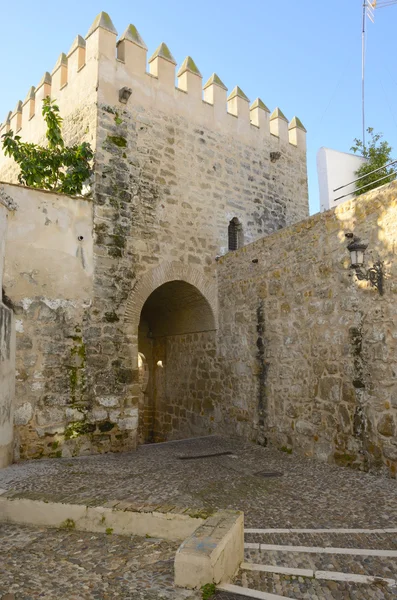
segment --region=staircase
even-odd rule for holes
[[[325,600],[352,598],[356,600],[397,599],[397,529],[245,529],[245,559],[234,585],[219,586],[217,598],[226,600],[252,598],[263,600],[279,600],[283,599],[300,600],[316,599]]]

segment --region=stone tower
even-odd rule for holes
[[[61,54],[55,66],[9,114],[0,134],[11,129],[27,141],[43,142],[45,131],[40,109],[43,97],[55,98],[64,119],[64,136],[67,143],[89,141],[95,150],[91,233],[75,239],[76,257],[92,251],[92,273],[83,265],[90,283],[77,302],[67,290],[49,300],[44,286],[31,287],[28,298],[5,278],[5,289],[26,337],[17,350],[17,369],[25,374],[17,383],[15,412],[20,456],[61,455],[132,448],[139,442],[228,430],[251,435],[249,423],[240,428],[225,417],[229,410],[224,392],[227,382],[222,371],[222,341],[216,332],[223,315],[218,315],[216,257],[308,217],[305,129],[297,117],[289,122],[279,108],[271,113],[259,97],[252,103],[237,85],[230,94],[216,73],[203,85],[201,73],[191,57],[187,57],[179,68],[175,87],[176,62],[165,42],[149,57],[147,73],[147,48],[136,28],[130,24],[119,39],[109,15],[100,13],[84,38],[78,35],[67,54]],[[17,170],[12,162],[0,155],[0,182],[16,182]],[[42,385],[33,385],[38,373],[45,374]],[[62,335],[53,337],[54,323]]]

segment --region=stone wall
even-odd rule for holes
[[[320,459],[367,470],[386,471],[395,476],[397,463],[397,327],[396,319],[397,299],[395,250],[397,239],[397,184],[392,184],[341,205],[334,210],[319,214],[221,258],[218,264],[219,298],[219,345],[224,361],[223,370],[233,392],[228,410],[233,409],[237,432],[263,443],[269,442],[287,451],[298,451]],[[384,292],[383,296],[366,281],[359,281],[351,268],[347,234],[353,233],[369,244],[365,256],[365,268],[380,260],[384,263]]]
[[[126,401],[136,407],[143,400],[138,386],[137,333],[140,309],[154,288],[150,285],[142,302],[134,309],[135,290],[157,270],[172,270],[172,265],[179,265],[179,272],[172,277],[189,282],[188,275],[192,271],[194,284],[201,277],[212,295],[216,289],[215,258],[226,251],[229,221],[235,216],[242,223],[245,244],[308,215],[305,145],[300,137],[298,145],[291,144],[285,121],[279,136],[271,135],[267,112],[261,109],[262,128],[250,123],[249,105],[238,115],[227,112],[226,92],[216,86],[213,104],[202,101],[202,80],[195,75],[198,84],[187,90],[175,87],[175,65],[159,56],[158,75],[154,76],[145,73],[146,51],[134,43],[124,42],[130,58],[121,61],[114,58],[115,33],[101,30],[98,41],[103,49],[99,69],[97,149],[94,194],[95,211],[94,216],[96,275],[98,281],[93,302],[98,314],[92,316],[93,326],[102,321],[105,314],[114,314],[113,322],[108,324],[109,335],[118,342],[113,361],[101,355],[93,365],[92,376],[99,390],[110,384],[112,389],[123,381],[127,384],[116,392],[124,406]],[[118,103],[118,91],[125,86],[133,90],[126,106]],[[178,402],[174,389],[172,399],[164,404]],[[166,380],[173,381],[173,375],[167,371]],[[158,284],[172,280],[170,274]],[[151,410],[146,403],[148,419]],[[119,337],[121,328],[126,337]],[[180,402],[185,402],[184,390]],[[96,352],[94,339],[92,353]]]
[[[305,132],[297,118],[289,123],[278,109],[270,120],[268,110],[259,99],[252,104],[237,87],[227,101],[226,89],[218,77],[211,77],[203,92],[202,77],[188,60],[181,69],[175,88],[175,64],[164,44],[157,50],[146,73],[146,49],[138,33],[130,26],[117,44],[117,35],[108,15],[100,14],[84,39],[76,39],[65,61],[61,56],[51,77],[47,75],[6,122],[1,133],[12,127],[24,140],[41,142],[45,127],[40,113],[41,99],[48,95],[57,100],[63,117],[66,142],[90,141],[95,151],[92,203],[13,188],[22,203],[10,232],[7,256],[5,288],[17,314],[18,362],[16,419],[21,457],[52,456],[134,448],[137,442],[138,406],[151,422],[148,392],[143,395],[138,366],[139,314],[152,291],[169,281],[184,281],[198,288],[211,307],[214,329],[217,325],[216,258],[228,250],[228,226],[231,219],[238,218],[246,244],[308,216]],[[178,317],[179,328],[165,332],[173,361],[166,378],[170,391],[187,348],[169,337],[193,333]],[[92,238],[79,243],[76,220],[80,210],[92,224]],[[15,167],[0,155],[0,176],[15,181]],[[188,338],[195,353],[206,352],[208,343],[205,334],[196,340]],[[165,402],[169,407],[188,400],[183,386],[178,386],[178,395]],[[62,232],[63,248],[57,246],[64,215],[55,216],[58,207],[70,217],[69,224]],[[192,361],[184,375],[191,380],[198,372]],[[206,432],[210,420],[201,419]],[[210,330],[204,322],[200,335]],[[122,103],[123,89],[130,97]],[[153,390],[153,375],[147,391]]]
[[[1,190],[0,199],[0,469],[11,463],[13,458],[13,420],[15,385],[15,328],[12,310],[2,302],[2,280],[5,249],[5,239],[7,224],[7,214],[8,210],[4,204],[6,197],[3,190]]]
[[[10,212],[7,230],[4,287],[7,303],[15,311],[17,344],[16,359],[16,384],[15,419],[17,442],[16,457],[59,456],[61,444],[66,440],[65,455],[74,451],[76,431],[85,427],[95,432],[95,418],[90,412],[84,393],[86,386],[86,354],[83,333],[91,300],[93,280],[92,223],[92,203],[85,200],[3,184],[2,189],[14,202],[16,209]]]
[[[28,90],[25,99],[17,101],[14,109],[0,126],[0,136],[10,130],[21,137],[24,142],[46,145],[46,126],[42,113],[42,101],[47,96],[56,101],[63,119],[62,132],[65,142],[69,145],[88,141],[94,148],[96,144],[96,130],[97,112],[96,108],[98,69],[97,44],[87,44],[81,36],[76,36],[67,55],[61,53],[51,73],[45,72],[40,81]],[[19,168],[11,158],[4,156],[0,144],[0,181],[17,183],[18,179]]]
[[[220,369],[216,343],[216,332],[206,332],[172,336],[157,341],[154,349],[155,405],[153,411],[154,427],[154,441],[160,441],[207,435],[217,432],[221,430],[223,394],[222,389],[224,383]],[[156,363],[161,359],[161,367]]]

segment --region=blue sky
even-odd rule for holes
[[[202,0],[198,2],[183,2],[179,0],[154,0],[143,2],[80,0],[69,0],[63,3],[52,2],[21,0],[7,4],[6,26],[2,25],[0,39],[0,122],[20,99],[24,99],[30,86],[37,84],[46,70],[51,71],[60,53],[67,52],[76,34],[85,35],[96,14],[102,10],[108,11],[120,35],[130,22],[137,26],[151,53],[162,41],[167,42],[179,65],[188,54],[194,58],[205,80],[215,71],[230,90],[238,84],[252,101],[259,95],[272,111],[278,105],[290,120],[296,114],[308,129],[308,159],[309,191],[311,214],[319,210],[316,158],[317,151],[321,145],[348,152],[354,137],[361,137],[361,0],[328,1],[322,0],[251,0],[245,3],[237,0]],[[397,20],[397,5],[377,11],[375,24],[368,23],[367,72],[367,124],[381,132],[397,152],[397,72],[394,43]]]

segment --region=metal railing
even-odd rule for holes
[[[383,170],[394,165],[397,165],[397,160],[393,160],[393,161],[364,175],[359,177],[353,181],[349,183],[334,189],[333,192],[336,192],[347,187],[356,183],[359,181],[364,179],[373,174]],[[376,180],[358,188],[351,192],[347,194],[340,196],[332,201],[335,202],[348,196],[355,192],[360,191],[374,184],[394,176],[394,178],[397,174],[396,172],[392,172]]]

